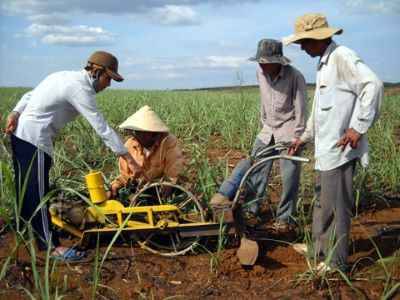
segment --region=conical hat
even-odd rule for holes
[[[169,128],[165,124],[158,116],[148,105],[142,107],[135,113],[129,117],[121,124],[119,126],[120,129],[126,129],[142,131],[155,132],[169,132]]]

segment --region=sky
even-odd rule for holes
[[[256,84],[255,72],[256,64],[247,60],[255,54],[258,41],[263,38],[281,39],[293,33],[295,19],[304,13],[317,12],[326,15],[330,26],[344,29],[343,34],[334,37],[335,41],[354,50],[383,81],[400,82],[400,0],[284,0],[278,1],[268,0],[123,0],[0,0],[0,86],[19,86],[34,87],[50,73],[63,70],[82,70],[91,53],[97,50],[103,50],[113,53],[119,60],[119,73],[126,79],[121,83],[112,82],[112,88],[137,89],[184,89],[223,86]],[[284,53],[303,74],[308,82],[314,82],[317,58],[311,59],[296,45],[284,46]]]

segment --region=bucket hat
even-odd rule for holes
[[[256,55],[248,59],[251,61],[256,61],[261,64],[276,63],[283,64],[281,65],[286,65],[290,63],[290,61],[287,57],[283,56],[282,45],[280,41],[272,39],[263,39],[258,42],[257,51]]]
[[[122,76],[118,73],[118,62],[117,58],[113,55],[107,52],[103,51],[95,51],[88,59],[88,65],[94,64],[103,67],[108,75],[114,80],[120,82],[124,80]]]
[[[121,124],[119,126],[120,129],[127,129],[140,131],[155,132],[169,132],[169,128],[165,124],[158,116],[148,105],[142,107],[135,113],[129,117]]]
[[[300,40],[305,39],[309,39],[322,40],[331,37],[336,34],[340,34],[344,31],[342,29],[329,27],[326,17],[324,15],[317,13],[309,13],[304,15],[297,18],[295,23],[294,30],[294,34],[283,38],[283,42],[286,46],[291,43],[299,43]]]

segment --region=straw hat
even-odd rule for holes
[[[287,37],[283,38],[283,42],[286,46],[291,43],[299,43],[300,40],[305,39],[309,39],[322,40],[331,37],[336,34],[341,34],[344,30],[335,28],[329,27],[326,17],[324,15],[317,13],[309,13],[297,18],[295,23],[295,27],[294,29],[295,33]]]
[[[286,65],[290,63],[289,59],[283,55],[282,46],[282,42],[272,39],[263,39],[259,41],[257,48],[257,54],[253,57],[249,58],[250,61],[256,61],[261,64],[276,63],[283,64],[281,65]]]
[[[169,128],[165,124],[158,116],[148,105],[142,107],[135,113],[128,118],[121,124],[119,126],[120,129],[127,129],[140,131],[157,132],[169,132]]]

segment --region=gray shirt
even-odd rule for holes
[[[269,144],[273,135],[275,142],[291,142],[293,139],[301,136],[305,128],[306,91],[306,83],[302,74],[291,65],[282,66],[280,73],[273,81],[266,73],[265,75],[259,65],[256,74],[260,89],[261,115],[261,119],[262,129],[257,137],[264,143]]]
[[[119,155],[127,153],[127,150],[119,137],[116,133],[107,123],[97,108],[95,97],[95,91],[92,85],[92,81],[87,71],[64,71],[51,74],[46,78],[33,90],[25,94],[17,104],[14,110],[20,113],[17,127],[15,132],[15,136],[36,146],[50,155],[53,153],[53,149],[52,140],[60,129],[80,114],[87,119],[90,124],[105,143],[112,151]]]

